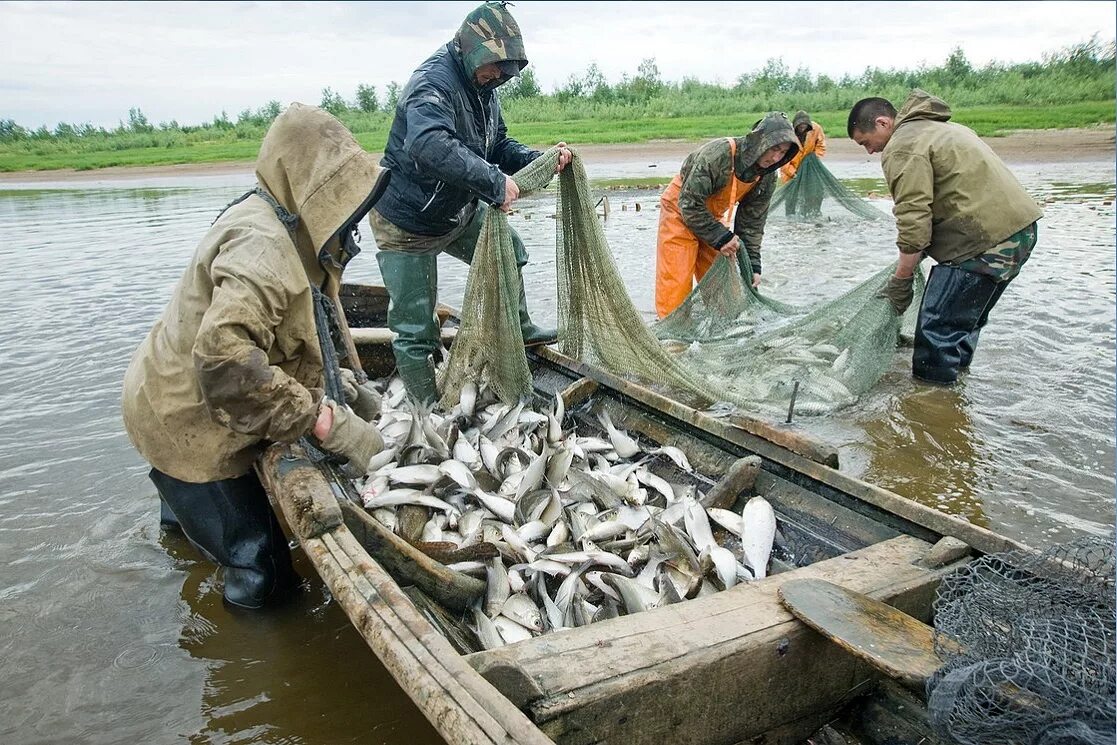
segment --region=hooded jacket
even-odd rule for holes
[[[785,113],[774,112],[767,115],[744,137],[736,138],[736,156],[732,165],[733,171],[740,180],[757,184],[741,201],[737,209],[732,234],[707,207],[706,200],[728,185],[730,168],[730,147],[726,139],[713,140],[692,153],[685,159],[680,170],[682,185],[678,202],[683,221],[700,241],[715,248],[723,247],[736,234],[742,241],[755,269],[761,266],[760,250],[770,201],[776,182],[776,171],[795,156],[799,148],[799,142]],[[792,145],[779,162],[766,169],[759,168],[758,159],[769,149],[784,142]]]
[[[882,167],[895,204],[893,209],[898,229],[897,246],[902,253],[918,253],[924,251],[938,262],[957,263],[978,256],[1042,217],[1042,211],[996,154],[969,128],[949,121],[952,111],[943,100],[915,88],[896,115],[892,134],[882,152]]]
[[[163,313],[132,358],[124,379],[123,418],[130,439],[150,465],[180,480],[199,484],[247,474],[259,453],[271,441],[292,442],[313,428],[323,388],[323,362],[315,325],[311,283],[336,300],[343,259],[338,234],[363,217],[382,189],[381,169],[337,119],[318,108],[295,103],[274,121],[263,141],[255,169],[259,186],[299,220],[292,234],[265,198],[254,194],[225,210],[205,234]]]
[[[464,208],[476,199],[498,206],[505,200],[505,175],[514,173],[542,154],[508,137],[497,93],[491,86],[478,88],[473,73],[487,63],[510,63],[502,66],[522,70],[528,63],[518,25],[501,3],[486,3],[468,15],[453,41],[441,48],[415,71],[399,97],[382,164],[390,168],[393,174],[389,187],[376,209],[383,217],[404,230],[421,235],[443,235],[458,227],[467,216],[462,214]],[[500,84],[511,78],[505,73]]]
[[[793,129],[798,129],[801,125],[809,128],[808,132],[800,147],[799,151],[793,158],[780,168],[780,179],[784,184],[794,178],[801,163],[806,156],[813,153],[820,158],[826,154],[826,142],[823,128],[818,124],[812,121],[806,111],[797,111],[792,120]]]

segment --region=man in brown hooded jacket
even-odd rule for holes
[[[915,88],[899,111],[883,98],[867,98],[856,103],[848,116],[847,134],[870,154],[882,152],[882,167],[894,201],[899,257],[896,272],[882,292],[900,315],[912,303],[914,270],[926,254],[938,262],[930,272],[916,329],[913,357],[913,376],[931,382],[951,385],[970,364],[980,333],[997,301],[1031,255],[1037,239],[1037,221],[1043,213],[995,153],[971,129],[949,121],[951,109],[941,99]]]
[[[252,465],[270,442],[291,442],[311,434],[323,449],[341,456],[361,472],[383,445],[377,429],[365,419],[377,414],[378,398],[357,372],[342,375],[337,362],[349,349],[334,349],[330,332],[348,338],[337,297],[342,267],[359,250],[353,240],[354,229],[382,192],[388,176],[336,118],[315,107],[293,104],[268,128],[256,164],[258,186],[222,211],[200,243],[163,314],[134,355],[124,379],[123,418],[131,441],[152,467],[150,476],[160,493],[163,523],[177,524],[206,557],[224,567],[224,599],[235,605],[254,608],[280,596],[297,581],[284,537]]]

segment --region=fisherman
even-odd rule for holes
[[[312,443],[349,461],[361,473],[384,444],[375,426],[366,421],[378,413],[379,397],[357,373],[339,371],[336,359],[352,352],[351,340],[338,351],[331,337],[349,338],[337,298],[342,269],[357,251],[355,228],[382,193],[389,177],[337,119],[320,109],[295,103],[275,120],[264,137],[256,164],[257,187],[226,207],[204,236],[164,312],[133,356],[124,380],[123,417],[130,440],[152,467],[149,474],[161,498],[161,523],[178,526],[206,558],[224,567],[224,599],[234,605],[253,609],[282,598],[298,584],[286,540],[252,465],[267,445],[312,436]],[[330,399],[323,390],[345,391]]]
[[[950,385],[969,368],[979,336],[993,307],[1028,259],[1037,241],[1037,222],[1043,212],[998,157],[971,129],[949,121],[952,112],[944,101],[916,88],[898,111],[884,98],[865,98],[855,104],[848,117],[847,134],[870,154],[882,152],[882,167],[895,205],[893,211],[897,222],[899,257],[896,271],[881,292],[901,315],[912,303],[914,270],[926,254],[938,262],[930,271],[915,332],[912,374],[923,381]]]
[[[813,154],[820,159],[826,154],[826,142],[824,132],[820,124],[812,121],[807,111],[798,110],[792,118],[792,125],[800,144],[800,150],[790,161],[780,168],[780,179],[782,184],[791,180],[796,174],[802,161],[809,155]]]
[[[469,13],[452,40],[429,57],[414,73],[399,97],[382,164],[390,168],[394,175],[388,189],[370,217],[382,279],[391,297],[387,323],[396,336],[393,346],[398,372],[412,397],[422,402],[437,399],[433,357],[440,348],[439,327],[434,316],[437,299],[437,255],[443,251],[468,264],[472,261],[486,209],[492,206],[509,213],[520,192],[511,176],[542,154],[507,136],[496,88],[518,75],[528,64],[520,29],[503,2],[487,2]],[[534,325],[528,313],[521,271],[529,259],[521,238],[513,230],[512,239],[520,275],[519,319],[525,346],[555,342],[556,331]],[[557,171],[561,171],[573,156],[561,142]]]
[[[657,246],[656,307],[658,318],[665,317],[678,307],[691,292],[695,279],[700,280],[720,253],[728,257],[737,256],[744,278],[757,288],[761,279],[761,245],[770,201],[776,180],[775,171],[797,154],[799,143],[785,114],[774,111],[758,121],[746,136],[715,139],[688,155],[679,172],[661,195]],[[738,252],[742,245],[747,252],[752,275],[744,275],[745,262]]]

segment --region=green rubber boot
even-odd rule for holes
[[[556,329],[537,326],[531,319],[528,313],[526,295],[521,269],[520,276],[519,319],[524,345],[530,347],[551,344],[556,342],[558,338]]]
[[[511,237],[519,274],[520,287],[519,318],[524,344],[529,347],[557,342],[557,330],[536,326],[532,321],[527,311],[526,296],[523,283],[522,270],[528,261],[529,257],[522,239],[516,230],[511,230]],[[447,254],[468,264],[472,262],[480,232],[487,210],[492,209],[483,203],[478,205],[469,227],[453,242],[448,245],[445,250]]]
[[[418,401],[428,403],[438,398],[432,356],[440,345],[439,327],[435,314],[437,291],[437,256],[382,250],[376,254],[383,280],[391,299],[388,312],[388,326],[397,335],[392,345],[398,371],[410,395]]]

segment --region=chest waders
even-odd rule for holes
[[[963,265],[937,264],[931,269],[919,314],[915,333],[912,369],[914,377],[928,382],[946,385],[956,383],[959,373],[968,370],[982,329],[987,323],[989,314],[1031,253],[1037,241],[1037,225],[1033,223],[992,249],[986,255],[1009,254],[1014,263],[1009,271],[998,272],[987,268],[978,261],[970,260]]]

